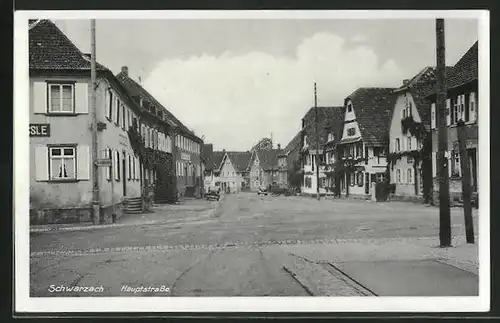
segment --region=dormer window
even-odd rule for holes
[[[334,140],[335,138],[333,133],[329,133],[328,136],[328,142],[330,142]]]

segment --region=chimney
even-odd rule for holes
[[[276,149],[281,150],[281,146],[278,142],[277,147],[278,148]]]
[[[403,81],[403,85],[407,85],[409,83],[409,79],[404,79]]]
[[[128,67],[126,66],[122,66],[121,69],[121,73],[128,77]]]

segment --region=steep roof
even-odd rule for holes
[[[250,162],[251,156],[252,156],[251,152],[240,152],[232,151],[230,152],[226,152],[231,162],[235,168],[236,172],[245,172]]]
[[[203,141],[198,137],[190,130],[180,121],[168,110],[158,101],[143,87],[131,78],[128,76],[128,72],[122,71],[116,75],[117,78],[124,87],[129,91],[130,95],[138,100],[140,98],[147,101],[165,114],[166,119],[168,120],[169,124],[180,129],[185,134],[200,142]]]
[[[478,41],[476,41],[454,66],[453,69],[449,75],[447,75],[447,89],[451,89],[460,86],[478,79]]]
[[[281,156],[287,156],[293,151],[296,149],[300,148],[301,134],[300,130],[293,138],[285,147],[280,155]]]
[[[206,169],[209,170],[218,170],[220,167],[223,159],[226,154],[226,152],[224,151],[213,151],[213,152],[210,159],[210,165],[208,164],[206,165]]]
[[[344,107],[333,106],[331,107],[318,107],[318,132],[320,149],[326,143],[330,132],[336,132],[336,129],[342,129],[342,124],[344,116]],[[313,106],[306,114],[303,119],[304,123],[303,134],[307,136],[306,141],[310,149],[316,150],[316,112]],[[337,132],[335,137],[338,137]]]
[[[351,100],[358,125],[364,142],[369,145],[383,145],[387,143],[389,132],[389,126],[396,97],[394,93],[395,88],[359,88],[345,99],[345,104]]]
[[[38,21],[30,21],[29,30],[29,66],[30,70],[63,71],[90,71],[91,64],[89,55],[82,53],[74,43],[50,20],[43,19]],[[109,71],[109,69],[97,63],[95,69],[100,70]]]
[[[458,61],[452,68],[447,67],[446,72],[446,86],[447,90],[457,88],[461,86],[478,80],[478,41],[476,41],[462,57]],[[436,93],[436,89],[434,89],[427,94],[427,98],[432,98]]]

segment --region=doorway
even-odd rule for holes
[[[369,194],[370,192],[370,175],[369,173],[365,173],[365,194]]]

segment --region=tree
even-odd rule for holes
[[[272,140],[269,138],[262,138],[256,145],[252,147],[252,151],[259,150],[271,150],[272,148]]]
[[[293,162],[292,167],[288,169],[288,181],[291,188],[300,188],[302,183],[302,171],[301,167],[300,162],[301,161],[297,160]]]

